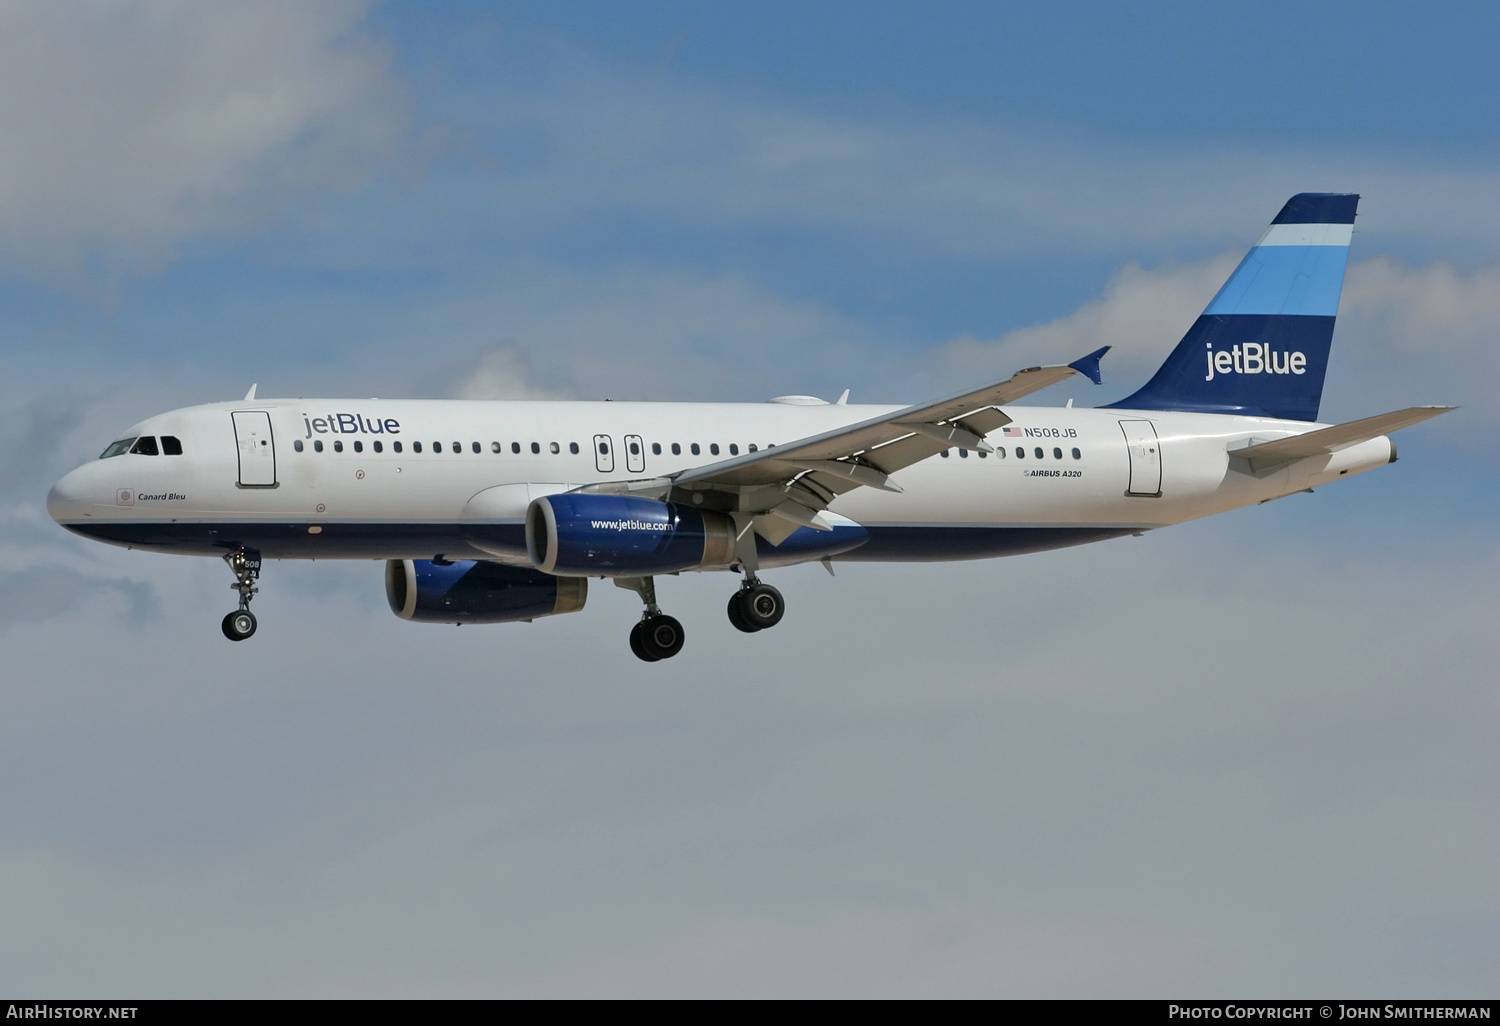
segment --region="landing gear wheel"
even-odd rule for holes
[[[742,632],[753,633],[762,629],[749,623],[745,617],[743,609],[743,598],[747,592],[741,590],[732,594],[728,602],[727,611],[729,620],[734,627]]]
[[[756,630],[762,630],[775,626],[781,619],[785,611],[784,599],[779,590],[767,584],[757,582],[738,593],[741,615],[746,622]]]
[[[652,661],[670,658],[681,652],[685,638],[681,623],[673,617],[663,614],[659,614],[645,618],[638,626],[640,641],[640,648]]]
[[[247,610],[237,610],[226,615],[222,622],[222,630],[226,638],[232,641],[241,641],[249,638],[255,633],[257,625],[256,617]]]
[[[629,642],[632,652],[640,659],[646,662],[654,662],[662,657],[649,653],[645,646],[644,637],[647,621],[643,620],[636,623],[629,634]]]

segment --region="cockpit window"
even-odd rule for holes
[[[100,457],[102,459],[108,458],[120,455],[129,451],[136,438],[127,438],[114,442],[104,450]]]
[[[172,456],[177,456],[182,455],[182,448],[180,440],[174,436],[161,436],[160,440],[162,453],[163,455]]]
[[[152,456],[160,455],[155,436],[141,436],[130,450],[132,454]]]

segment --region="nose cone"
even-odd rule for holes
[[[92,464],[87,464],[72,471],[59,480],[47,494],[47,508],[49,515],[57,522],[64,525],[91,517],[102,498],[97,494],[100,483],[99,476]]]

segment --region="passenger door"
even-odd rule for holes
[[[1159,441],[1152,422],[1144,420],[1121,420],[1120,424],[1126,440],[1129,457],[1129,482],[1126,494],[1132,496],[1159,497],[1162,493],[1162,473]]]
[[[269,413],[258,411],[236,411],[231,413],[238,453],[238,484],[242,487],[275,487],[277,483],[274,443]]]

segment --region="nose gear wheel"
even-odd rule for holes
[[[241,610],[227,614],[222,621],[222,630],[226,638],[232,641],[239,641],[247,639],[255,633],[257,622],[255,616],[247,610]]]

